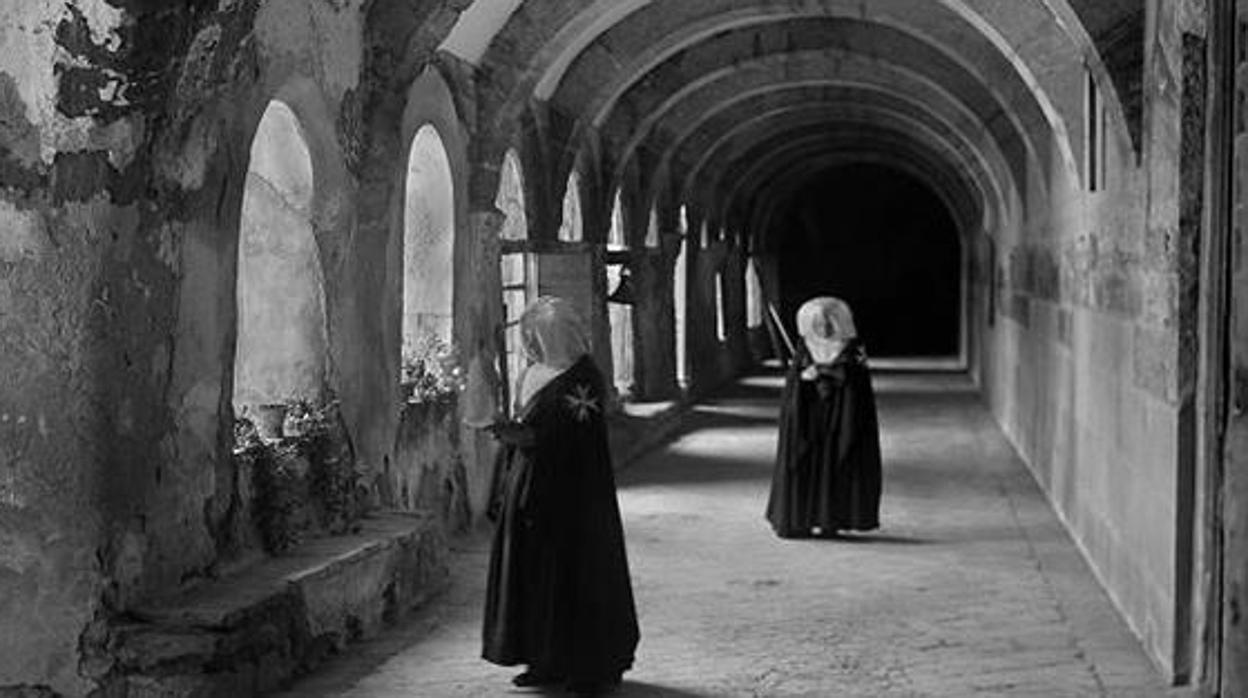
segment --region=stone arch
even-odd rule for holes
[[[951,70],[959,70],[980,84],[995,84],[1008,79],[1014,91],[997,96],[1006,115],[1013,119],[1013,106],[1022,104],[1027,137],[1041,167],[1047,167],[1050,160],[1061,160],[1073,166],[1064,129],[1072,109],[1067,100],[1057,107],[1049,103],[1046,90],[1058,90],[1064,83],[1045,72],[1040,81],[1030,73],[1035,56],[1016,56],[1007,39],[993,33],[969,5],[984,3],[941,3],[920,18],[914,15],[901,20],[892,3],[877,10],[873,5],[867,19],[877,31],[899,31],[913,37],[913,46],[931,46]],[[837,19],[851,23],[866,11],[849,2],[822,2],[798,11],[784,7],[765,11],[726,8],[713,14],[693,8],[682,8],[671,24],[671,46],[653,56],[630,56],[618,62],[617,75],[607,80],[598,77],[599,89],[588,99],[586,122],[597,124],[609,114],[613,104],[633,85],[660,85],[669,83],[650,74],[673,53],[725,38],[714,30],[730,28],[734,32],[754,31],[750,27],[780,22],[800,22],[801,26]],[[580,65],[564,77],[566,96],[554,93],[553,101],[581,100],[592,61],[582,56]],[[966,41],[949,41],[949,31],[939,31],[951,22],[956,24]],[[630,37],[628,22],[621,22],[612,32]],[[647,114],[647,110],[634,104],[624,111],[633,114]],[[787,44],[763,41],[762,45],[789,51]],[[1062,65],[1065,72],[1080,64],[1077,56]],[[1066,37],[1073,47],[1078,43],[1075,37]],[[1058,150],[1051,156],[1047,153],[1050,146]],[[560,103],[561,109],[568,110],[570,105]],[[981,6],[978,11],[992,11]],[[1059,137],[1049,137],[1049,130]]]
[[[409,86],[407,105],[402,118],[402,142],[407,149],[396,187],[405,195],[395,198],[391,213],[394,233],[387,249],[394,266],[390,268],[390,277],[395,281],[392,292],[398,300],[393,304],[396,309],[402,307],[404,271],[401,265],[404,257],[403,240],[407,225],[409,199],[407,185],[419,138],[431,139],[430,129],[435,134],[440,148],[431,148],[433,161],[446,165],[444,184],[450,191],[450,197],[441,197],[449,208],[444,215],[452,221],[443,230],[452,234],[453,240],[443,239],[438,258],[458,270],[470,266],[474,254],[471,236],[462,234],[467,225],[469,216],[469,174],[470,170],[468,134],[459,117],[455,96],[438,69],[430,67]],[[440,301],[441,312],[450,314],[450,329],[443,337],[465,346],[471,344],[465,299],[471,298],[480,281],[468,275],[454,274],[442,289]],[[393,345],[401,346],[401,339]]]
[[[349,428],[359,426],[351,416],[359,405],[343,396],[335,366],[344,362],[346,336],[337,329],[342,261],[347,254],[349,236],[342,234],[354,217],[354,202],[345,160],[326,95],[316,80],[295,73],[265,81],[280,84],[273,92],[257,94],[246,110],[239,145],[246,148],[247,175],[239,178],[237,219],[238,243],[231,263],[235,314],[232,319],[233,357],[232,383],[224,387],[232,395],[233,412],[223,414],[223,429],[231,417],[253,412],[253,406],[293,398],[316,400],[332,395],[342,397]],[[269,192],[280,194],[261,205],[256,197],[255,168],[266,170],[289,190],[292,176],[303,182],[297,195],[266,184]],[[266,222],[252,218],[252,225],[259,223],[265,230],[247,230],[257,205],[274,215],[274,206],[284,207],[294,217],[284,221],[269,215]],[[246,261],[257,251],[283,261],[273,270],[257,268]],[[266,145],[276,124],[285,124],[279,128],[289,139]],[[275,371],[267,378],[260,378],[264,365],[290,364],[290,368]],[[270,324],[253,313],[270,313],[279,318]],[[275,341],[261,349],[260,338],[271,334]],[[290,171],[280,176],[272,173],[279,165]],[[289,350],[288,359],[275,358]]]
[[[320,399],[326,388],[328,347],[324,274],[315,235],[312,206],[316,196],[313,161],[300,119],[286,103],[275,98],[266,109],[253,138],[242,206],[236,296],[238,312],[233,401],[237,414],[251,414],[262,404],[279,403],[291,398]]]
[[[377,445],[387,449],[388,505],[406,509],[439,507],[448,518],[483,509],[490,461],[474,440],[450,425],[437,429],[412,428],[432,413],[446,408],[446,391],[456,389],[445,380],[443,356],[452,355],[468,378],[454,405],[462,415],[493,412],[496,389],[479,368],[492,360],[492,335],[478,317],[494,309],[496,280],[462,270],[481,268],[482,245],[471,236],[469,134],[460,117],[460,100],[439,66],[429,65],[407,86],[395,149],[384,264],[386,270],[384,320],[384,340],[376,351],[386,360],[371,402],[380,412],[375,419],[387,428],[373,437]],[[444,378],[414,390],[414,369],[421,364]]]
[[[401,358],[405,371],[416,369],[415,363],[437,343],[448,344],[453,341],[454,298],[455,204],[455,185],[448,154],[438,129],[426,123],[416,134],[409,149],[407,166],[403,244],[403,308],[401,326]]]

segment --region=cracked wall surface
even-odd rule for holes
[[[363,273],[354,260],[357,169],[368,145],[360,102],[371,91],[367,23],[395,3],[234,1],[221,3],[81,0],[68,3],[4,3],[0,14],[0,200],[0,620],[0,685],[40,686],[65,695],[84,695],[114,670],[98,627],[110,614],[174,592],[220,564],[217,538],[229,497],[236,267],[244,178],[253,133],[269,100],[282,97],[304,120],[317,179],[311,222],[321,251],[328,291],[331,375],[359,453],[378,471],[395,438],[375,438],[377,413],[398,407],[363,405],[371,375],[397,372],[350,363],[372,346],[371,327],[381,327],[380,309],[360,315],[352,295]],[[463,3],[428,3],[404,25],[448,28]],[[441,38],[433,32],[405,43],[427,59]]]

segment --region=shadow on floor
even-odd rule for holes
[[[850,533],[848,534],[831,535],[803,538],[794,538],[798,540],[835,544],[854,544],[871,545],[875,544],[890,545],[925,545],[940,542],[933,539],[886,534],[860,533]]]
[[[603,694],[604,698],[713,698],[718,694],[702,692],[695,692],[683,689],[671,688],[651,683],[632,681],[626,678],[620,686],[614,690]],[[560,689],[534,691],[526,690],[513,690],[508,694],[536,696],[562,696],[566,697],[572,694]]]
[[[617,488],[622,489],[658,485],[695,487],[700,485],[735,482],[769,481],[772,473],[770,466],[761,468],[756,458],[745,455],[734,457],[721,457],[711,454],[676,453],[666,456],[663,460],[664,468],[631,468],[616,474]]]
[[[631,681],[626,679],[618,689],[609,695],[618,698],[711,698],[715,694],[710,693],[694,692],[682,689],[671,688],[649,683]]]

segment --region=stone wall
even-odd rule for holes
[[[239,229],[250,147],[262,113],[274,98],[288,105],[298,118],[310,151],[315,192],[310,218],[325,281],[326,386],[339,397],[349,436],[361,466],[379,474],[395,448],[398,424],[398,294],[387,294],[391,217],[402,205],[401,127],[407,87],[418,77],[464,4],[300,0],[139,3],[77,0],[66,3],[5,3],[0,14],[0,188],[0,628],[0,685],[39,686],[66,695],[84,695],[114,667],[97,651],[98,627],[112,614],[168,595],[218,568],[236,487],[231,455]],[[393,299],[393,313],[376,299]]]
[[[1042,188],[1033,183],[996,233],[993,268],[976,276],[974,336],[979,373],[989,405],[1083,550],[1098,577],[1158,665],[1175,676],[1183,673],[1189,561],[1182,558],[1190,539],[1190,487],[1184,488],[1182,462],[1190,462],[1191,392],[1196,357],[1190,340],[1181,347],[1180,329],[1195,321],[1196,298],[1179,290],[1195,264],[1180,229],[1180,102],[1182,95],[1183,53],[1178,21],[1169,3],[1150,7],[1149,69],[1144,77],[1148,113],[1142,159],[1136,159],[1129,127],[1112,118],[1104,190],[1088,192],[1085,179],[1068,168]],[[989,295],[994,295],[995,317],[988,321]]]
[[[0,125],[0,304],[0,627],[0,675],[4,682],[49,687],[65,693],[82,693],[90,686],[79,667],[79,638],[108,600],[126,596],[141,579],[147,543],[136,521],[160,476],[177,476],[175,468],[162,468],[173,417],[159,398],[171,378],[173,309],[178,255],[160,214],[142,201],[149,184],[152,122],[145,113],[168,87],[155,77],[181,49],[177,35],[185,28],[174,18],[154,17],[149,32],[125,26],[126,13],[100,1],[69,3],[7,3],[0,10]],[[203,531],[183,538],[185,554],[193,558],[212,546]],[[122,45],[142,45],[146,56],[124,55]],[[170,533],[183,532],[175,520]]]

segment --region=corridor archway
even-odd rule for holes
[[[312,159],[299,119],[287,104],[275,100],[268,105],[252,143],[242,206],[236,297],[238,322],[234,377],[234,413],[244,415],[257,405],[282,402],[292,398],[313,399],[321,396],[325,387],[325,359],[327,351],[324,281],[313,223],[314,177]]]

